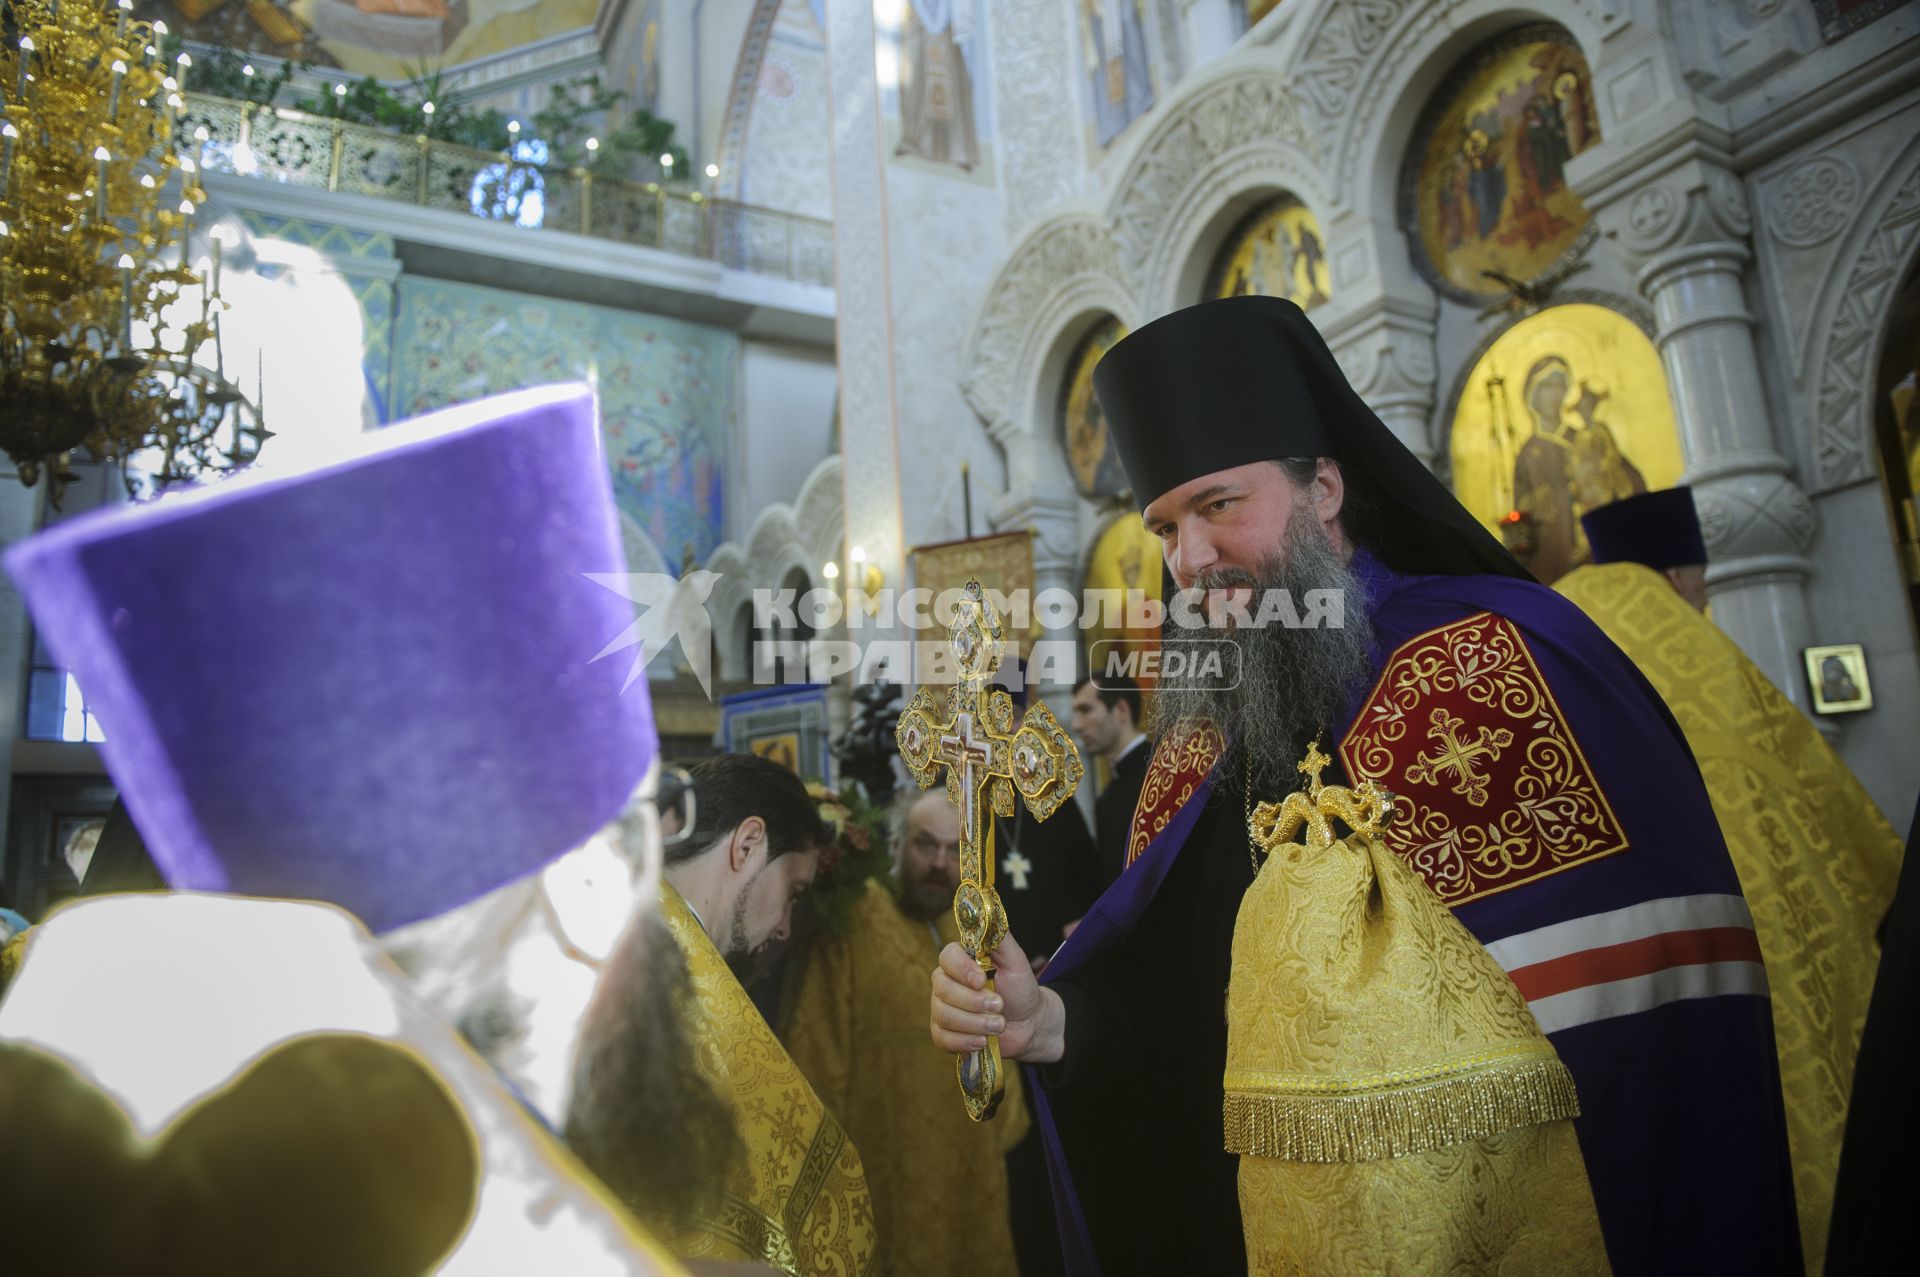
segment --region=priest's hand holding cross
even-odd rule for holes
[[[930,786],[944,767],[947,793],[961,813],[960,880],[953,909],[963,939],[943,952],[934,980],[933,1028],[935,1042],[958,1057],[956,1070],[969,1115],[978,1121],[991,1117],[1002,1093],[1000,1034],[1016,1058],[1029,1058],[1051,996],[1040,991],[1024,954],[1008,934],[1005,911],[995,887],[994,816],[1013,816],[1016,792],[1042,821],[1071,797],[1084,771],[1076,749],[1044,704],[1032,704],[1015,731],[1011,698],[988,684],[1005,645],[1001,622],[976,582],[969,582],[957,608],[950,640],[959,679],[939,692],[922,686],[903,712],[895,735],[904,761],[921,788]],[[950,986],[943,1013],[943,982]]]

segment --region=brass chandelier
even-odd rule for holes
[[[0,92],[6,95],[0,149],[0,440],[28,487],[46,477],[56,504],[79,448],[101,462],[158,453],[150,468],[161,483],[246,464],[268,437],[258,407],[227,378],[220,346],[220,243],[216,238],[198,270],[191,250],[195,213],[204,202],[193,142],[176,132],[190,55],[167,60],[165,24],[130,21],[131,0],[12,0],[4,6],[8,29],[0,47]]]

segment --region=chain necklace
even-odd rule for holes
[[[1254,874],[1258,875],[1262,866],[1261,850],[1254,833],[1253,824],[1253,773],[1250,752],[1244,759],[1243,805],[1245,816],[1250,861]]]

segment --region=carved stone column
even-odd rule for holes
[[[895,384],[893,315],[888,292],[887,182],[877,107],[873,6],[835,3],[826,10],[832,117],[838,125],[830,152],[833,190],[838,375],[845,548],[860,547],[895,589],[906,579]],[[890,636],[886,630],[866,627],[848,636],[863,645]]]
[[[1752,221],[1742,183],[1725,165],[1719,148],[1695,137],[1667,149],[1650,165],[1587,198],[1606,232],[1617,237],[1637,271],[1638,287],[1654,306],[1657,334],[1687,461],[1684,481],[1693,485],[1710,557],[1708,587],[1715,620],[1797,705],[1808,705],[1800,655],[1812,634],[1803,589],[1817,525],[1814,510],[1776,446],[1741,275],[1753,255],[1747,240]]]
[[[1412,302],[1383,293],[1355,307],[1324,330],[1328,341],[1353,387],[1397,437],[1431,470],[1438,452],[1429,426],[1435,399],[1434,306],[1430,301]]]

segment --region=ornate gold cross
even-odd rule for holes
[[[1249,833],[1254,844],[1268,854],[1293,841],[1303,827],[1306,831],[1304,846],[1311,851],[1329,847],[1335,839],[1331,819],[1340,819],[1355,834],[1378,836],[1392,821],[1396,805],[1393,795],[1369,779],[1352,788],[1322,785],[1320,776],[1332,760],[1320,750],[1316,739],[1296,769],[1308,777],[1308,790],[1291,794],[1279,803],[1261,803],[1248,815]]]
[[[1513,733],[1505,728],[1478,727],[1477,739],[1470,742],[1461,738],[1458,730],[1466,724],[1443,708],[1435,708],[1427,736],[1439,744],[1435,754],[1418,756],[1406,773],[1409,779],[1438,785],[1443,773],[1452,772],[1455,778],[1452,792],[1467,799],[1473,806],[1485,806],[1489,778],[1475,770],[1476,760],[1484,754],[1490,761],[1498,759],[1502,750],[1513,742]]]
[[[922,685],[905,708],[896,729],[896,742],[908,770],[922,789],[931,786],[944,767],[947,795],[961,813],[960,871],[953,907],[963,947],[987,975],[987,990],[994,988],[992,953],[1008,930],[1004,908],[994,885],[993,816],[1013,817],[1017,792],[1037,819],[1045,820],[1072,796],[1084,772],[1077,749],[1043,702],[1034,701],[1015,730],[1011,696],[988,685],[1004,648],[1004,628],[977,581],[967,582],[948,640],[957,664],[958,682],[938,690]],[[958,1057],[955,1068],[968,1113],[975,1121],[991,1118],[1005,1090],[997,1037],[988,1037],[986,1046]]]

